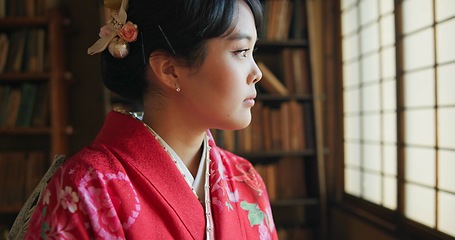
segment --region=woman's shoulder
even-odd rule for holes
[[[117,157],[107,148],[100,146],[94,146],[93,144],[87,146],[83,148],[78,152],[71,156],[67,157],[57,171],[55,175],[65,175],[66,179],[76,184],[78,184],[87,174],[101,172],[101,173],[118,172],[122,168]]]

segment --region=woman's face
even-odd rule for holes
[[[254,104],[254,99],[256,96],[255,83],[261,79],[262,75],[253,58],[253,51],[257,38],[257,33],[253,16],[251,11],[244,1],[238,1],[238,19],[233,20],[236,25],[233,31],[229,35],[208,40],[206,47],[206,57],[202,65],[198,67],[197,71],[189,69],[179,81],[182,96],[181,108],[192,121],[192,123],[201,124],[200,127],[207,128],[232,129],[240,129],[248,126],[251,120],[251,108]]]

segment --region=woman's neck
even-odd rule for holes
[[[175,116],[166,111],[147,111],[146,109],[142,120],[156,132],[175,152],[181,159],[193,176],[195,176],[197,172],[202,154],[202,145],[205,134],[205,130],[197,130],[182,121],[182,117]]]

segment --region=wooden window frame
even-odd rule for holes
[[[397,210],[391,210],[384,207],[354,196],[344,192],[344,147],[343,101],[343,76],[341,14],[341,0],[323,0],[325,15],[324,20],[325,48],[324,65],[326,69],[324,78],[327,95],[325,110],[325,144],[330,150],[327,159],[327,180],[328,194],[330,207],[340,209],[362,219],[392,236],[401,239],[455,239],[453,237],[435,229],[413,221],[405,217],[405,200],[405,195],[404,134],[404,112],[403,59],[402,13],[402,0],[394,0],[396,64],[397,105]]]

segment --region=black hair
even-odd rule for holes
[[[131,21],[138,26],[139,33],[136,41],[130,44],[130,52],[125,58],[121,59],[114,58],[106,49],[101,55],[101,67],[103,82],[108,89],[126,98],[133,100],[141,100],[147,84],[145,67],[148,63],[148,58],[153,51],[160,49],[167,51],[183,61],[190,68],[202,63],[205,57],[205,44],[207,40],[221,36],[232,31],[233,23],[237,8],[238,1],[245,1],[252,11],[257,29],[261,29],[262,21],[262,8],[259,0],[130,0],[127,12],[128,16],[127,21]]]

